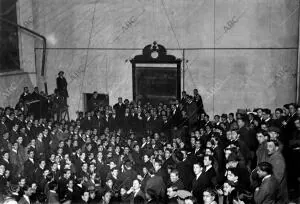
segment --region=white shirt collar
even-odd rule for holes
[[[212,169],[212,165],[210,165],[206,167],[206,171],[204,172],[207,172],[211,167]]]
[[[200,174],[196,176],[196,180],[201,176],[202,172]]]
[[[262,180],[263,181],[266,179],[271,177],[271,175],[269,175],[265,176]]]
[[[30,200],[28,196],[24,194],[23,196],[28,203],[30,203]]]

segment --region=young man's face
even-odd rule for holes
[[[201,169],[200,165],[196,164],[194,164],[193,169],[193,170],[196,175],[200,174],[201,170]]]
[[[170,176],[171,183],[172,181],[173,183],[177,181],[179,178],[177,177],[179,176],[175,174],[177,173],[171,173]]]
[[[291,114],[295,113],[295,107],[292,105],[290,105],[289,108],[289,113]]]
[[[211,160],[210,162],[209,157],[205,156],[203,160],[204,166],[207,166],[211,165]]]
[[[159,163],[157,161],[156,163],[155,161],[154,166],[155,171],[158,171],[161,167]]]
[[[275,111],[275,116],[276,118],[280,118],[281,116],[281,112],[279,111]]]
[[[272,142],[268,142],[267,145],[268,155],[271,155],[275,153],[276,151],[276,147],[274,143],[275,142],[270,141]]]
[[[300,120],[298,119],[294,121],[294,123],[297,129],[300,129]]]
[[[205,191],[204,190],[203,197],[204,204],[211,204],[214,200],[216,198],[212,196],[209,192]]]
[[[167,189],[167,194],[169,198],[172,198],[176,196],[176,191],[175,193],[171,187]]]
[[[262,133],[258,133],[256,136],[257,139],[259,144],[261,144],[265,141],[265,137]]]
[[[136,190],[140,188],[140,183],[136,180],[133,181],[133,186],[134,190]]]
[[[265,112],[263,112],[262,115],[263,119],[265,120],[269,118],[269,114],[268,114]]]
[[[232,140],[236,140],[238,137],[238,135],[236,131],[231,131],[231,138]]]
[[[259,167],[257,173],[260,179],[261,178],[262,178],[266,176],[266,172],[262,171]]]

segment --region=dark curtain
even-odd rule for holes
[[[10,25],[2,21],[0,21],[0,72],[2,72],[20,69],[19,52],[18,29],[18,28]],[[17,0],[0,0],[0,17],[3,19],[13,22],[17,25],[17,8],[16,6]]]

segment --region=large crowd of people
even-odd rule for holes
[[[183,91],[181,99],[173,100],[168,104],[153,104],[124,100],[120,97],[114,106],[102,105],[97,102],[97,92],[89,102],[89,109],[86,113],[78,112],[75,120],[66,121],[49,113],[38,117],[29,112],[25,114],[23,106],[0,108],[0,155],[0,202],[29,204],[38,203],[98,203],[102,204],[117,203],[127,203],[142,204],[146,203],[227,204],[264,204],[273,203],[284,204],[289,202],[288,188],[298,192],[298,180],[300,171],[298,158],[300,154],[300,108],[292,103],[272,111],[266,108],[257,108],[251,112],[241,111],[234,113],[215,115],[212,119],[206,114],[200,95],[196,88],[191,96]],[[21,97],[22,101],[31,95],[27,89]],[[63,89],[65,97],[67,92]],[[36,91],[32,94],[40,94]]]

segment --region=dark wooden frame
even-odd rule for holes
[[[143,54],[141,55],[137,55],[132,59],[130,61],[132,64],[132,70],[133,96],[133,100],[136,101],[136,95],[137,97],[136,88],[136,70],[138,69],[136,65],[139,64],[155,64],[159,65],[160,64],[169,64],[176,65],[177,73],[177,89],[176,98],[180,100],[181,94],[181,64],[182,60],[175,57],[175,56],[171,55],[167,55],[167,51],[166,50],[163,46],[158,44],[155,41],[151,46],[151,44],[146,46],[143,50]],[[156,52],[158,53],[158,57],[156,58],[152,58],[151,55],[152,52]]]

